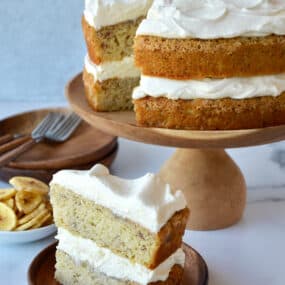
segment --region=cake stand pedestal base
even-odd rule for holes
[[[242,217],[244,212],[246,201],[246,185],[245,180],[238,166],[224,150],[215,149],[177,149],[173,156],[165,163],[160,172],[160,176],[167,182],[171,184],[174,188],[182,190],[188,203],[191,213],[187,228],[193,230],[214,230],[228,227],[238,222]]]

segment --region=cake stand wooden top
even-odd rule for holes
[[[265,144],[285,140],[285,125],[280,126],[260,129],[227,131],[201,131],[179,130],[175,130],[156,128],[151,128],[139,127],[136,125],[134,112],[130,111],[118,112],[95,112],[88,104],[85,98],[82,78],[82,74],[79,74],[70,81],[66,87],[66,96],[73,110],[91,125],[109,134],[145,143],[183,148],[233,148],[251,146]]]

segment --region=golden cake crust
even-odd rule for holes
[[[137,36],[135,40],[135,57],[136,65],[140,67],[144,75],[177,79],[225,78],[234,77],[245,77],[263,75],[285,73],[285,36],[277,36],[273,35],[265,37],[250,37],[246,38],[242,37],[227,39],[208,40],[194,39],[168,39],[152,36]]]
[[[140,126],[176,129],[203,130],[232,130],[243,129],[260,128],[285,124],[285,92],[277,97],[267,96],[256,98],[241,100],[228,99],[210,100],[205,99],[185,100],[171,100],[164,97],[156,98],[148,96],[138,100],[134,100],[137,123]]]
[[[129,110],[133,109],[132,96],[132,92],[135,87],[139,85],[139,77],[129,78],[122,78],[124,79],[116,78],[109,79],[101,82],[95,81],[93,75],[89,73],[84,69],[83,75],[83,79],[86,99],[93,110],[97,111],[106,112],[114,111]]]
[[[104,27],[97,31],[94,27],[90,26],[83,15],[82,20],[82,24],[83,32],[85,39],[89,56],[92,61],[97,65],[107,61],[117,61],[122,60],[124,57],[133,55],[133,40],[135,36],[136,31],[139,25],[143,18],[141,17],[137,19],[124,22],[110,26]]]

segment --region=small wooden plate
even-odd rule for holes
[[[72,168],[81,165],[88,164],[92,162],[101,160],[103,158],[113,150],[117,142],[117,137],[105,134],[104,132],[98,130],[83,121],[79,127],[69,140],[62,144],[40,143],[27,152],[22,155],[16,160],[8,165],[9,167],[13,168],[33,170],[46,170],[53,169]],[[0,129],[2,134],[17,134],[30,134],[33,128],[51,111],[57,111],[65,113],[71,111],[63,108],[57,109],[48,109],[38,110],[17,115],[0,121]]]
[[[48,169],[40,170],[42,169],[37,170],[37,169],[32,170],[28,169],[22,169],[7,167],[2,167],[4,168],[0,168],[0,179],[8,183],[9,179],[15,176],[24,176],[33,177],[38,179],[48,184],[51,180],[53,174],[60,170],[61,169]],[[69,169],[83,170],[87,170],[94,166],[96,163],[100,163],[106,166],[106,167],[110,167],[117,155],[118,151],[118,144],[116,144],[114,149],[108,154],[100,160],[98,161],[91,161],[93,162],[87,164],[70,167]]]
[[[32,262],[29,268],[28,273],[28,281],[29,285],[60,285],[54,278],[55,258],[55,254],[57,242],[48,247],[38,254]],[[183,248],[186,254],[185,272],[183,281],[181,285],[208,285],[208,269],[206,263],[200,255],[194,249],[187,245],[183,243]]]

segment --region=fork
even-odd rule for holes
[[[30,140],[30,136],[28,135],[14,135],[16,136],[11,135],[7,135],[5,137],[3,136],[1,141],[1,137],[0,139],[0,155],[16,148],[29,140]],[[7,140],[4,139],[7,138]],[[9,137],[9,141],[8,139]]]
[[[64,114],[52,112],[47,115],[33,131],[30,139],[14,149],[6,153],[0,157],[0,167],[2,167],[6,165],[11,161],[15,159],[25,152],[30,149],[36,144],[40,142],[44,139],[44,136],[49,129],[52,128],[56,127],[56,125],[62,121],[64,117]]]
[[[58,143],[62,143],[64,142],[70,137],[80,124],[82,120],[81,119],[81,118],[74,113],[70,113],[66,118],[56,125],[52,127],[47,131],[45,135],[45,139],[50,142]]]
[[[13,135],[11,134],[8,134],[0,136],[0,146],[10,142],[11,141],[15,139],[17,139],[23,136],[18,134]]]

